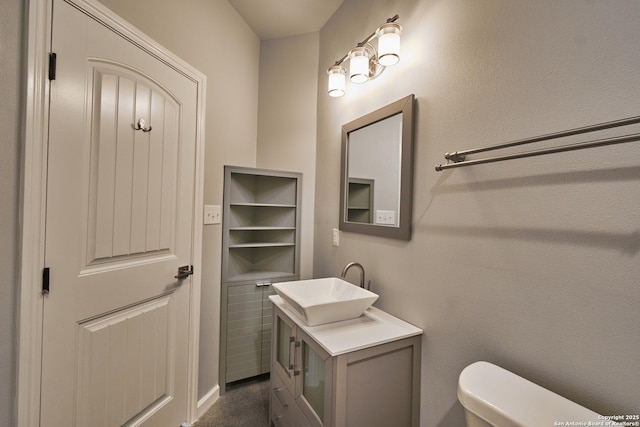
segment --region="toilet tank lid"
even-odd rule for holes
[[[556,422],[573,421],[577,422],[600,421],[604,420],[598,414],[509,371],[488,362],[480,361],[467,366],[460,374],[458,384],[458,398],[463,406],[469,411],[493,425],[503,427],[552,426]]]

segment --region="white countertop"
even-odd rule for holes
[[[278,295],[273,295],[268,298],[281,310],[286,314],[304,331],[311,336],[332,356],[336,356],[358,350],[414,336],[420,335],[424,332],[415,326],[374,307],[370,307],[358,318],[315,326],[307,326],[293,310],[289,309],[288,305]]]

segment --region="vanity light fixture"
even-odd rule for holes
[[[400,17],[396,15],[390,18],[370,35],[331,66],[328,70],[328,94],[334,98],[345,95],[347,70],[343,63],[349,59],[349,78],[352,83],[361,84],[380,75],[385,68],[398,63],[400,50],[400,35],[402,31],[402,26],[394,22]],[[377,51],[372,43],[373,39],[377,39]]]
[[[334,65],[328,69],[329,88],[328,92],[330,96],[335,97],[339,97],[345,95],[346,79],[346,69],[341,65]]]

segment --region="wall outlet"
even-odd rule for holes
[[[391,225],[395,225],[395,211],[389,210],[376,210],[376,221],[375,219],[376,224]]]
[[[205,205],[204,210],[204,225],[213,224],[221,224],[221,205]]]
[[[332,242],[333,246],[339,246],[339,240],[340,234],[339,229],[334,228],[332,232]]]

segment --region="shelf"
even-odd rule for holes
[[[243,226],[241,227],[231,227],[230,226],[229,231],[264,231],[275,230],[273,231],[282,230],[293,230],[297,229],[294,227],[290,227],[286,226],[287,227],[273,226]]]
[[[236,204],[230,205],[227,215],[227,222],[230,229],[236,229],[242,227],[286,227],[295,228],[297,221],[297,209],[294,207],[284,207],[284,205],[272,205],[262,204],[258,205],[254,204]]]
[[[293,228],[275,229],[271,228],[267,229],[259,229],[257,230],[253,228],[249,230],[245,229],[237,229],[229,231],[227,243],[229,247],[242,247],[239,245],[261,244],[286,245],[295,245],[296,237],[296,230]]]
[[[248,273],[258,273],[269,275],[269,277],[278,277],[270,275],[274,272],[278,274],[292,275],[297,274],[297,247],[295,244],[283,245],[267,245],[253,246],[257,241],[248,241],[246,242],[236,242],[237,245],[249,245],[244,247],[228,248],[227,251],[228,254],[226,267],[227,277],[227,281],[233,281],[238,280],[236,276],[241,276]],[[276,243],[290,243],[288,242],[273,242]]]
[[[290,272],[274,271],[250,271],[230,277],[229,280],[234,282],[247,281],[261,280],[268,279],[280,279],[288,277],[298,277]]]
[[[260,205],[262,204],[277,205],[297,205],[298,199],[298,178],[301,174],[289,173],[284,173],[246,168],[230,168],[231,179],[228,184],[228,199],[230,204],[253,203]]]
[[[260,207],[266,207],[287,208],[296,208],[296,205],[288,204],[266,203],[244,202],[232,202],[231,201],[230,206],[237,206]]]
[[[229,245],[229,249],[240,248],[254,248],[275,247],[280,247],[295,246],[295,243],[279,243],[263,242],[265,243],[259,242],[254,243],[246,243]]]

